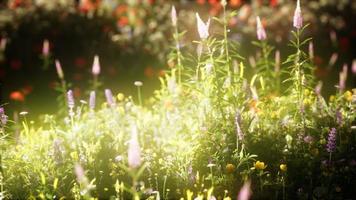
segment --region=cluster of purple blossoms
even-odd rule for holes
[[[331,153],[335,151],[336,149],[336,133],[337,133],[335,128],[332,128],[329,133],[328,136],[328,141],[326,147],[327,152]]]

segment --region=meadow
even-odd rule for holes
[[[44,115],[41,119],[33,121],[27,119],[28,112],[20,112],[16,123],[6,114],[6,107],[0,109],[1,156],[0,171],[0,199],[154,199],[221,200],[272,199],[353,199],[356,186],[356,89],[347,87],[347,78],[354,78],[356,73],[356,61],[351,67],[345,66],[338,75],[339,79],[335,94],[327,98],[322,96],[323,83],[315,78],[313,38],[306,37],[305,33],[310,27],[303,19],[303,6],[297,1],[290,26],[291,41],[286,45],[292,54],[280,51],[268,42],[269,33],[265,29],[260,17],[256,16],[255,39],[251,42],[258,53],[253,67],[242,54],[239,43],[229,36],[228,21],[238,12],[225,12],[227,2],[222,0],[223,18],[201,18],[197,12],[195,20],[199,37],[190,44],[182,43],[188,30],[181,30],[176,8],[171,8],[172,47],[168,60],[170,67],[160,78],[160,87],[149,97],[142,95],[146,85],[140,79],[131,84],[137,91],[137,95],[131,96],[114,92],[101,83],[101,68],[99,58],[95,56],[91,73],[92,78],[84,99],[75,99],[72,88],[65,79],[66,72],[58,59],[55,63],[58,79],[57,89],[59,93],[57,101],[60,107],[57,113]],[[212,34],[209,25],[220,26],[221,32]]]

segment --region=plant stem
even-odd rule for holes
[[[226,59],[227,69],[228,75],[230,78],[231,73],[230,64],[230,60],[228,46],[227,29],[227,23],[226,10],[226,6],[223,6],[223,13],[224,23],[223,21],[224,27],[224,43]]]
[[[179,35],[178,28],[179,27],[175,26],[175,38],[174,36],[176,44],[177,58],[178,74],[178,82],[180,86],[181,83],[181,73],[182,69],[181,58],[181,54],[179,40]]]
[[[142,101],[141,90],[140,86],[136,87],[138,88],[138,95],[139,105],[142,106]]]

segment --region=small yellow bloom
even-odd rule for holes
[[[256,161],[254,165],[255,169],[262,170],[266,168],[268,166],[264,164],[266,163],[258,161],[257,162]]]
[[[352,100],[352,93],[350,91],[346,91],[343,96],[344,96],[345,100],[349,102],[353,101]]]
[[[226,171],[229,173],[233,173],[234,172],[236,167],[232,164],[230,163],[226,165]]]
[[[310,90],[306,89],[304,91],[304,95],[307,96],[310,94]]]
[[[331,102],[335,100],[335,96],[333,95],[332,94],[329,98],[330,103]]]
[[[124,99],[124,94],[122,93],[118,93],[117,96],[118,101],[123,101]]]
[[[285,164],[281,164],[280,166],[280,170],[284,172],[287,171],[287,165]]]

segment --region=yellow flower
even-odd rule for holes
[[[230,163],[226,165],[226,171],[229,173],[233,173],[234,172],[236,167],[232,164]]]
[[[335,96],[333,95],[332,94],[329,98],[330,103],[331,102],[335,100]]]
[[[345,100],[349,102],[353,101],[352,100],[352,93],[350,91],[346,91],[343,96],[344,96]]]
[[[117,97],[118,101],[123,101],[124,99],[124,94],[122,93],[118,93]]]
[[[256,161],[254,165],[255,169],[262,170],[266,168],[268,166],[264,164],[266,163],[258,161],[257,162]]]
[[[280,166],[280,170],[284,172],[287,171],[287,165],[285,164],[281,164]]]

